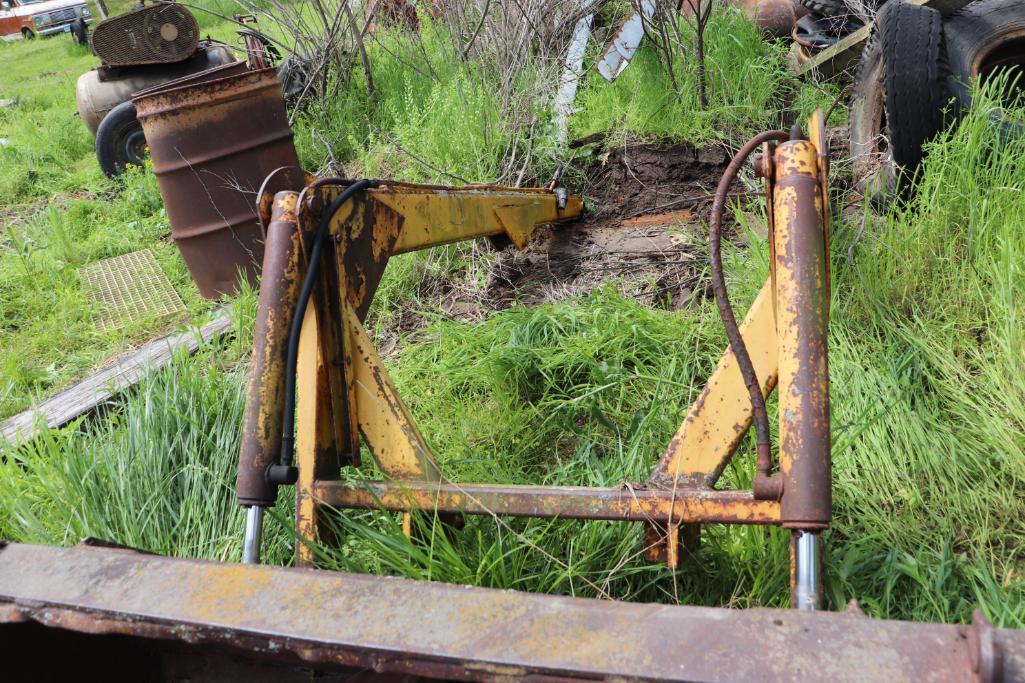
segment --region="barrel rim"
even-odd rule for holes
[[[219,78],[175,86],[173,81],[133,94],[131,99],[136,105],[138,118],[150,117],[171,111],[181,111],[198,108],[203,108],[218,103],[224,103],[259,90],[271,87],[280,87],[275,69],[268,68],[259,70],[249,70]],[[195,96],[207,90],[213,90],[232,84],[231,81],[239,81],[237,89],[230,92],[224,92],[217,96],[200,98]],[[214,70],[210,69],[179,80],[193,79]],[[218,69],[236,66],[240,62],[236,62],[213,68]],[[167,102],[171,97],[175,98],[175,103]]]

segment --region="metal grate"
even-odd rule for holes
[[[49,11],[50,24],[54,24],[65,21],[72,20],[76,17],[75,8],[68,8],[50,12]]]
[[[199,28],[195,18],[188,10],[173,3],[158,2],[103,21],[94,28],[91,43],[93,50],[105,65],[114,66],[178,62],[187,59],[196,51],[199,37]]]
[[[81,267],[77,272],[89,299],[97,305],[93,324],[102,333],[142,319],[167,317],[185,311],[183,302],[155,260],[151,251],[142,250],[120,256],[106,259]]]

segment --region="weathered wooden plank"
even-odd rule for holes
[[[857,62],[871,31],[872,23],[838,41],[835,45],[820,52],[804,63],[796,66],[796,73],[801,76],[812,74],[825,79],[842,72]],[[930,6],[938,10],[945,16],[966,6],[974,0],[904,0],[909,4]]]
[[[52,428],[61,426],[90,411],[136,383],[149,371],[165,366],[178,350],[184,348],[192,355],[204,342],[227,333],[231,325],[228,306],[220,309],[212,320],[199,328],[165,336],[147,343],[137,350],[120,358],[84,380],[29,409],[4,421],[0,430],[0,441],[13,443],[34,438],[37,427],[42,422]]]

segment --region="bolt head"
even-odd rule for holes
[[[765,155],[761,153],[757,153],[753,157],[754,172],[757,178],[765,178],[768,174],[768,170]]]

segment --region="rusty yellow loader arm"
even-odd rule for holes
[[[662,455],[647,482],[610,488],[510,486],[456,482],[446,477],[390,378],[363,324],[370,304],[391,255],[481,237],[504,237],[522,249],[539,226],[580,217],[583,201],[561,189],[516,189],[491,186],[439,187],[380,181],[325,179],[296,183],[301,174],[285,170],[267,180],[260,204],[266,227],[266,246],[237,488],[238,503],[248,508],[244,560],[258,562],[263,508],[274,504],[278,485],[296,483],[298,531],[303,538],[325,540],[321,519],[327,508],[384,509],[405,512],[428,509],[449,520],[467,514],[619,520],[644,524],[646,557],[675,566],[704,523],[779,525],[792,530],[792,605],[813,610],[820,605],[819,537],[831,516],[828,384],[826,345],[829,286],[826,175],[828,169],[821,115],[815,115],[808,139],[799,131],[762,134],[742,150],[723,178],[712,213],[713,283],[731,345]],[[725,200],[732,181],[748,154],[761,151],[756,167],[768,194],[772,274],[740,325],[733,318],[718,253]],[[758,436],[758,465],[751,491],[716,489],[716,481],[754,423]],[[342,467],[358,466],[363,443],[386,478],[354,485],[341,480]],[[763,398],[775,388],[780,392],[779,447],[773,456]],[[313,563],[307,543],[296,544],[299,564]]]

